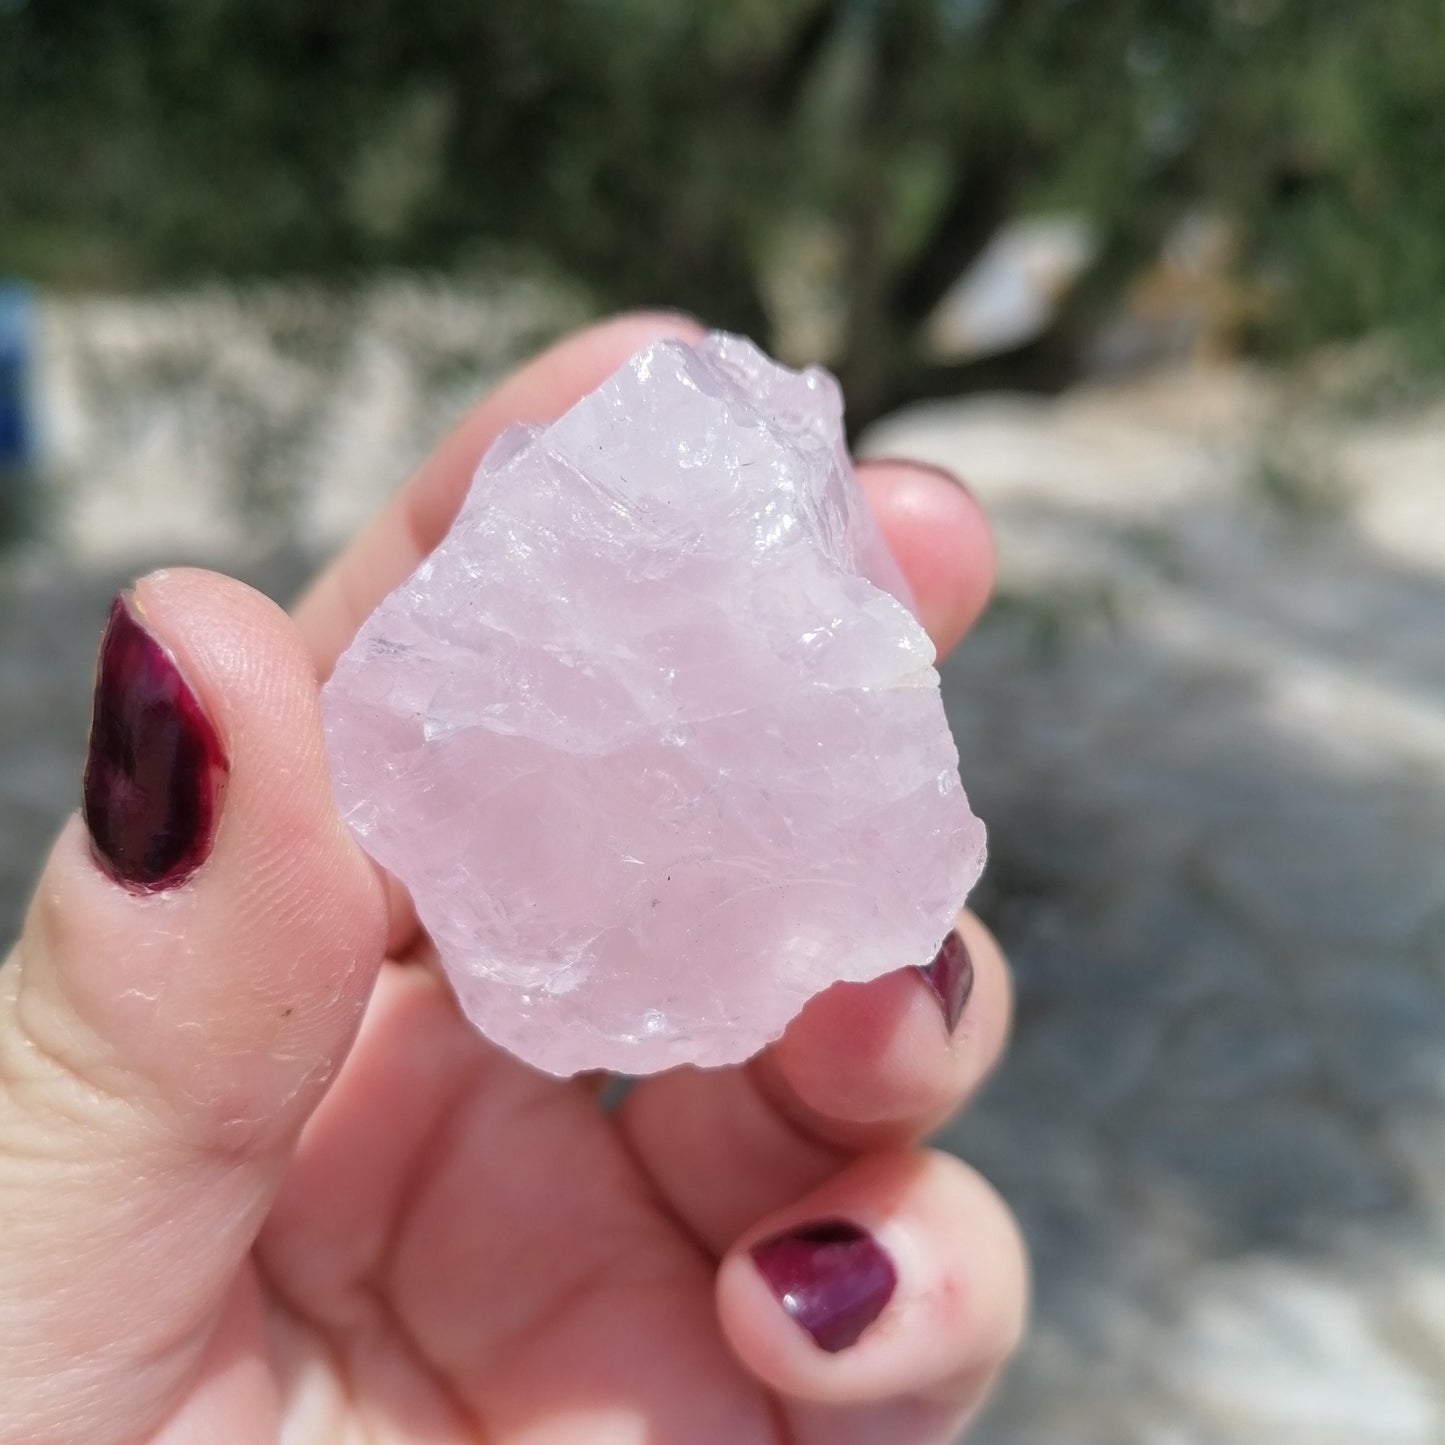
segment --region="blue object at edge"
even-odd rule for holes
[[[0,282],[0,470],[23,467],[32,461],[34,432],[30,410],[30,387],[35,335],[35,308],[33,294],[28,286],[14,282]]]

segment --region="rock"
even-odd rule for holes
[[[513,428],[490,450],[448,538],[366,623],[325,689],[323,707],[339,805],[365,847],[407,885],[465,1011],[492,1039],[559,1075],[599,1067],[642,1073],[681,1063],[726,1064],[755,1053],[821,988],[929,961],[983,865],[983,830],[966,805],[928,639],[903,600],[907,590],[881,543],[845,455],[838,388],[822,371],[788,372],[741,339],[714,335],[695,349],[674,341],[650,346],[549,429]]]

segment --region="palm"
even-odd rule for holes
[[[838,1440],[837,1426],[789,1409],[742,1369],[720,1334],[712,1299],[718,1252],[675,1213],[646,1165],[650,1129],[604,1114],[588,1084],[556,1082],[517,1064],[479,1040],[426,969],[392,963],[385,968],[358,1046],[310,1126],[254,1257],[266,1319],[251,1325],[244,1349],[274,1363],[274,1399],[284,1418],[306,1419],[299,1438],[510,1442],[589,1445],[642,1439],[724,1445],[771,1441]],[[876,1415],[856,1441],[898,1439],[888,1420]],[[263,1438],[255,1423],[236,1419],[232,1439]],[[748,1202],[714,1198],[719,1212]]]
[[[286,1409],[303,1409],[317,1369],[329,1377],[335,1429],[388,1422],[399,1439],[500,1441],[527,1438],[605,1445],[611,1420],[645,1420],[665,1439],[729,1442],[771,1439],[768,1409],[719,1338],[711,1297],[715,1263],[680,1227],[585,1086],[544,1079],[486,1046],[459,1018],[444,992],[418,969],[388,965],[361,1042],[310,1129],[258,1251],[257,1266],[277,1334],[278,1383]]]

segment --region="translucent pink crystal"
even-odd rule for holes
[[[669,341],[648,347],[550,427],[513,427],[488,451],[449,536],[367,621],[323,692],[326,731],[339,807],[366,849],[409,888],[463,1009],[484,1033],[527,1061],[559,1075],[596,1067],[640,1074],[683,1063],[738,1062],[778,1035],[809,997],[837,980],[863,980],[931,959],[983,864],[984,829],[967,807],[927,637],[902,599],[908,594],[875,529],[844,450],[839,389],[824,371],[787,371],[740,338],[714,334],[696,347]]]

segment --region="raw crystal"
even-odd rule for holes
[[[549,427],[512,427],[488,451],[448,537],[366,622],[323,692],[326,733],[340,809],[366,849],[408,887],[463,1009],[485,1034],[529,1062],[559,1075],[596,1067],[641,1074],[677,1064],[738,1062],[778,1035],[809,997],[837,980],[863,980],[931,958],[983,864],[984,835],[962,791],[928,639],[906,604],[908,591],[876,531],[844,450],[839,389],[825,371],[787,371],[743,339],[714,333],[700,344],[654,343]]]

